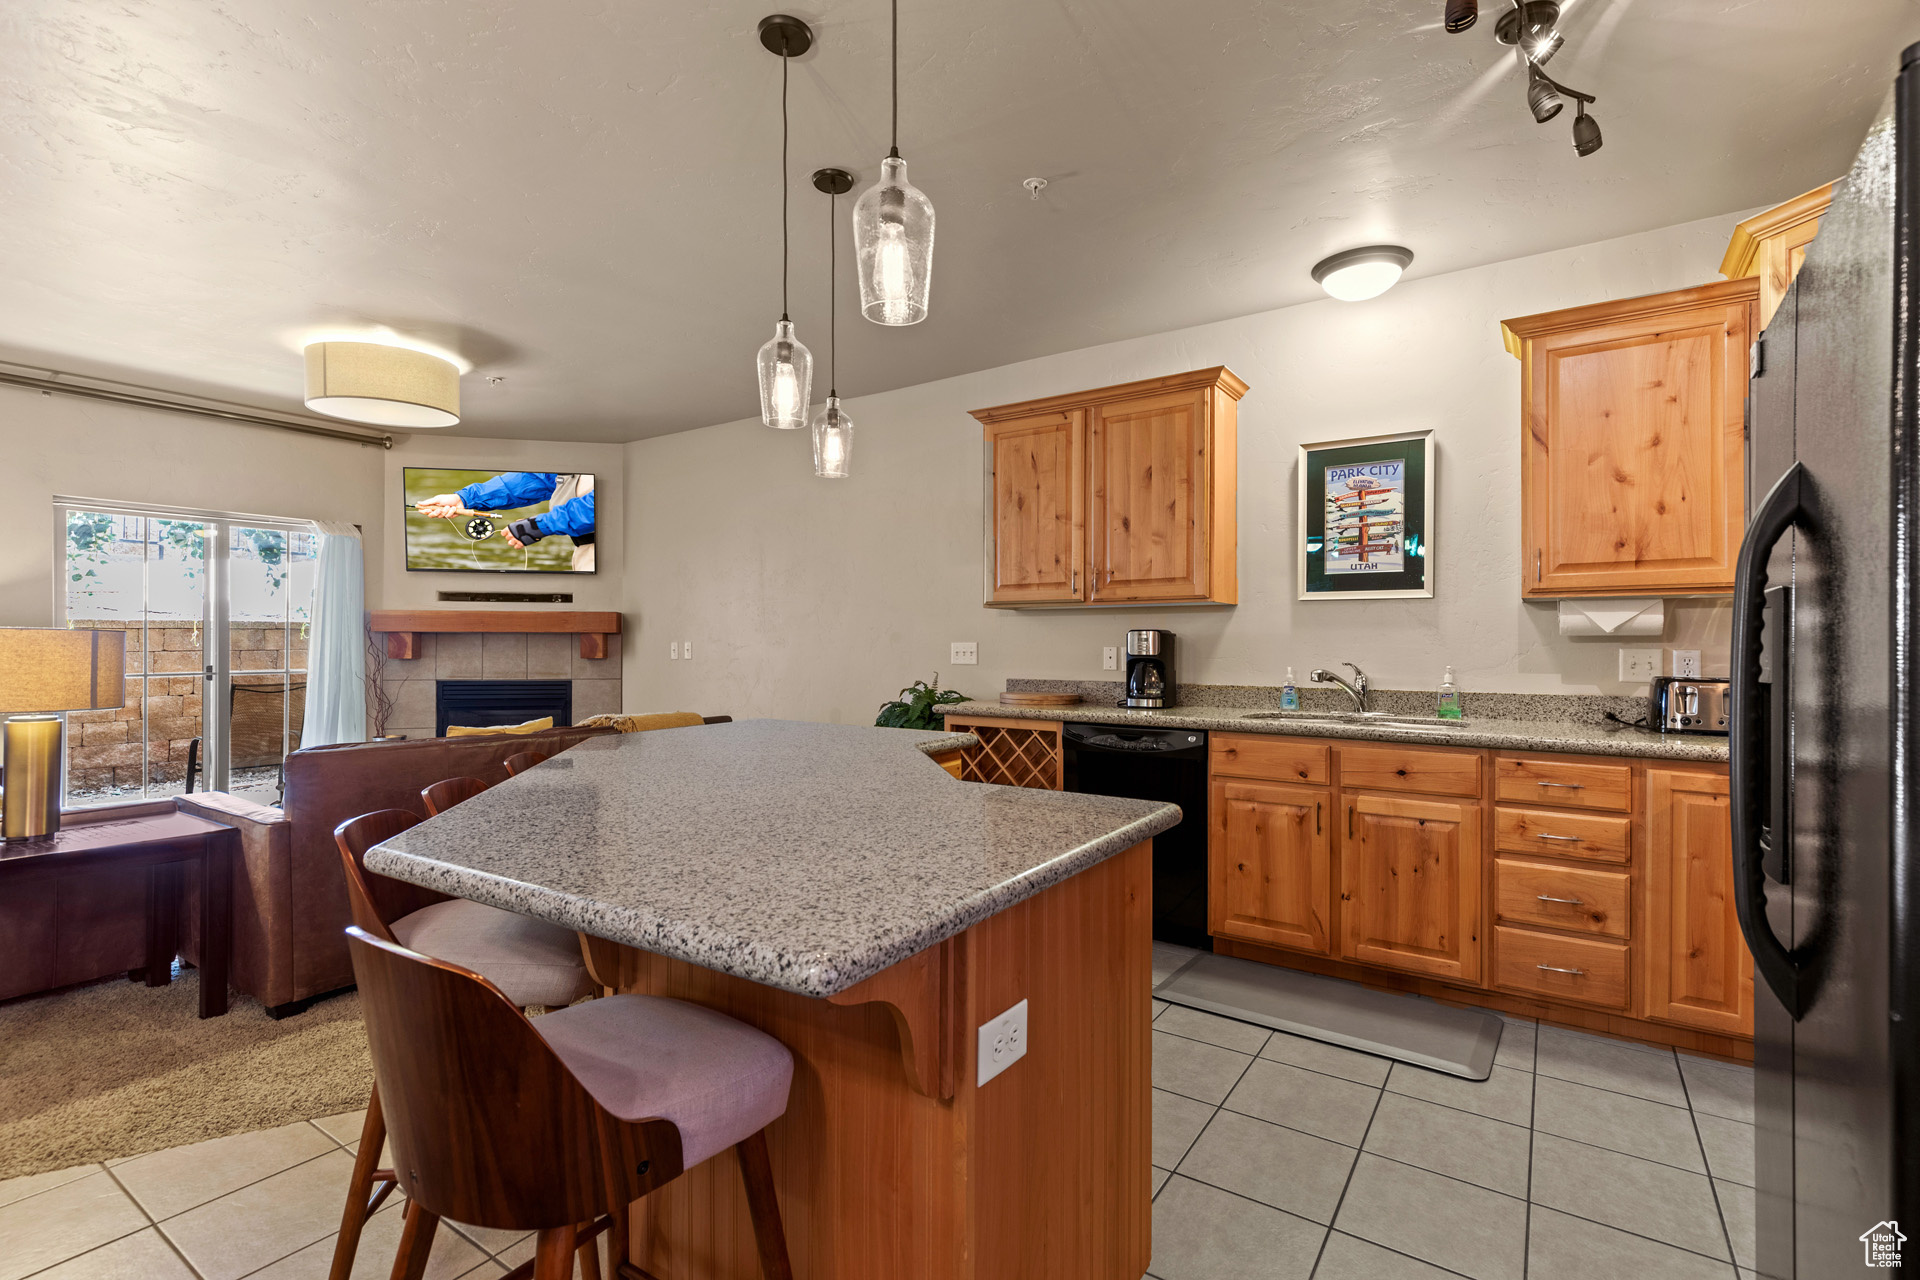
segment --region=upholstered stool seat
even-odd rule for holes
[[[576,933],[554,924],[465,899],[451,899],[424,907],[394,921],[389,928],[396,941],[409,949],[450,961],[483,974],[517,1005],[566,1006],[592,989]]]
[[[595,1100],[611,1114],[628,1122],[654,1117],[671,1121],[680,1131],[683,1167],[690,1168],[761,1130],[786,1112],[794,1062],[787,1047],[763,1032],[703,1006],[659,997],[619,994],[537,1018],[532,1025]]]

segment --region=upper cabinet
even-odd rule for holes
[[[986,604],[1006,607],[1080,604],[1237,602],[1236,471],[1237,402],[1248,386],[1224,366],[973,412],[984,428],[990,469]]]
[[[1521,359],[1523,425],[1521,486],[1524,598],[1729,593],[1744,525],[1744,407],[1758,280],[1745,278],[1690,289],[1507,320],[1502,327],[1508,350]]]
[[[1814,239],[1820,220],[1831,202],[1833,183],[1828,183],[1745,220],[1736,226],[1719,271],[1728,279],[1758,278],[1759,288],[1756,332],[1769,322],[1804,261],[1807,246]]]

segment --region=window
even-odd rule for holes
[[[269,803],[278,798],[283,756],[299,745],[306,685],[306,653],[318,536],[308,523],[59,498],[60,625],[126,630],[127,704],[118,710],[72,713],[67,719],[66,804],[75,808],[211,789],[232,790]]]

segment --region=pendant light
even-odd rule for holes
[[[926,317],[935,226],[934,209],[927,197],[910,183],[898,146],[898,0],[892,0],[892,144],[878,181],[858,198],[852,213],[862,313],[866,319],[883,325],[900,326],[916,324]]]
[[[807,24],[791,15],[775,14],[761,20],[758,30],[762,45],[782,58],[781,220],[782,224],[782,314],[771,339],[758,351],[757,364],[763,423],[772,428],[788,430],[805,428],[811,400],[812,356],[806,347],[797,340],[787,307],[788,247],[788,61],[810,49],[813,37]]]
[[[812,431],[815,475],[822,478],[835,479],[848,478],[854,426],[842,409],[837,392],[837,243],[834,233],[837,197],[851,189],[854,177],[846,171],[834,168],[823,168],[813,173],[812,182],[817,189],[829,195],[828,239],[829,245],[830,388],[823,410],[813,418]]]

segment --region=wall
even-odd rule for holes
[[[378,596],[383,525],[382,454],[379,448],[183,414],[109,404],[0,386],[0,453],[9,508],[5,536],[0,538],[0,626],[47,626],[54,620],[56,529],[50,503],[55,494],[284,517],[359,523],[366,541],[370,600]]]
[[[1353,305],[1330,300],[1073,352],[847,402],[856,429],[853,478],[833,483],[812,477],[806,433],[771,433],[753,419],[629,444],[626,707],[861,722],[908,680],[939,672],[943,683],[990,698],[1009,676],[1102,678],[1100,652],[1133,626],[1167,627],[1180,635],[1179,676],[1193,682],[1278,684],[1287,669],[1356,661],[1383,687],[1433,688],[1450,662],[1466,691],[1621,693],[1614,642],[1560,638],[1553,607],[1519,600],[1519,363],[1501,347],[1501,318],[1711,282],[1737,214],[1403,284],[1380,299]],[[1007,611],[982,608],[982,432],[967,410],[1218,364],[1229,365],[1252,385],[1239,408],[1239,606]],[[1427,428],[1438,433],[1437,597],[1418,601],[1295,601],[1293,477],[1300,443]],[[1667,643],[1706,649],[1707,673],[1725,670],[1726,605],[1699,601],[1670,608]],[[978,641],[978,667],[951,667],[949,641]],[[668,643],[690,640],[696,657],[670,662]]]
[[[617,610],[623,608],[622,574],[625,566],[624,512],[624,445],[484,439],[421,433],[395,436],[396,443],[385,459],[385,511],[392,531],[383,548],[384,589],[377,595],[369,593],[370,606],[378,608],[550,609]],[[594,473],[596,496],[595,575],[509,574],[407,571],[403,527],[404,486],[402,471],[407,467],[484,469],[490,471],[529,470]],[[572,605],[442,604],[437,598],[440,591],[573,592]]]

